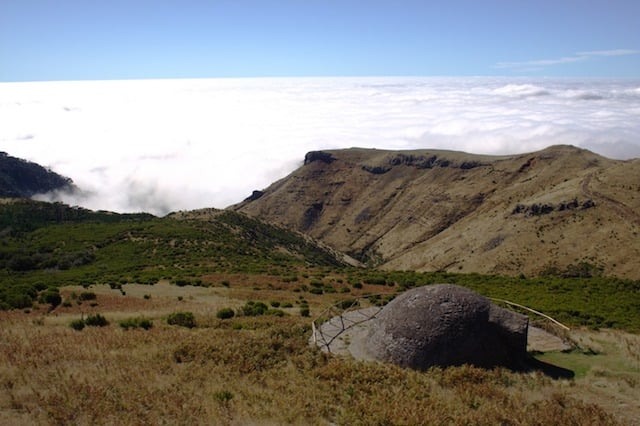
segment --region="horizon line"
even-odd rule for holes
[[[632,77],[628,76],[564,76],[544,75],[540,76],[526,75],[446,75],[396,74],[398,75],[372,74],[366,74],[362,75],[284,75],[270,76],[266,75],[262,76],[222,76],[200,77],[141,77],[119,78],[83,78],[79,79],[23,80],[0,80],[0,84],[56,83],[113,82],[170,81],[207,80],[291,80],[315,79],[317,80],[326,79],[357,79],[380,78],[413,78],[436,79],[475,79],[492,78],[522,80],[534,80],[534,79],[545,80],[640,80],[640,75]]]

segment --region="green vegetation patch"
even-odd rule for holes
[[[177,312],[170,314],[167,318],[167,323],[170,325],[174,325],[183,327],[188,328],[192,328],[196,327],[196,322],[194,314],[191,312]]]
[[[288,274],[297,267],[326,266],[339,269],[342,265],[331,253],[314,245],[299,235],[233,212],[225,212],[209,220],[178,220],[171,218],[157,218],[147,214],[130,215],[91,211],[58,203],[45,203],[30,201],[19,202],[0,205],[0,233],[3,237],[0,241],[0,309],[28,308],[37,300],[38,290],[32,291],[34,284],[43,284],[45,288],[69,285],[109,284],[115,286],[131,283],[153,284],[164,278],[180,286],[190,285],[203,286],[203,275],[215,273]]]
[[[131,329],[141,328],[145,330],[149,330],[153,327],[153,323],[150,319],[142,317],[135,317],[133,318],[129,318],[119,321],[119,326],[126,330]]]

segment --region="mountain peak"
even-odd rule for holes
[[[438,270],[507,274],[538,274],[549,268],[566,268],[582,262],[593,264],[610,274],[638,278],[640,273],[632,267],[634,256],[639,258],[640,206],[640,163],[611,160],[572,145],[555,145],[537,152],[502,156],[479,155],[445,150],[421,150],[397,151],[357,148],[310,152],[305,157],[305,164],[290,175],[261,192],[261,197],[252,197],[231,208],[303,232],[362,261],[390,269]]]

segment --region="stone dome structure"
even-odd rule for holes
[[[505,366],[511,368],[524,367],[527,357],[527,339],[528,317],[493,305],[487,298],[461,286],[445,284],[436,284],[412,289],[400,295],[383,308],[371,322],[369,332],[363,343],[364,349],[371,358],[405,367],[423,370],[433,366],[445,366],[469,364],[481,367]]]

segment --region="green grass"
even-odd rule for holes
[[[298,267],[326,265],[339,268],[341,264],[328,252],[310,243],[298,235],[232,212],[225,212],[208,221],[158,218],[148,215],[124,215],[91,212],[62,205],[32,202],[20,202],[0,206],[0,232],[4,235],[0,243],[0,309],[28,307],[36,298],[39,290],[34,286],[53,287],[72,285],[143,283],[152,285],[162,279],[167,279],[177,284],[203,285],[202,277],[208,274],[223,272],[234,273],[292,275]]]
[[[602,356],[595,354],[586,353],[581,350],[577,349],[569,352],[550,352],[542,354],[536,356],[537,359],[544,362],[565,368],[571,370],[575,375],[575,379],[585,378],[591,369],[594,362],[601,362]]]

